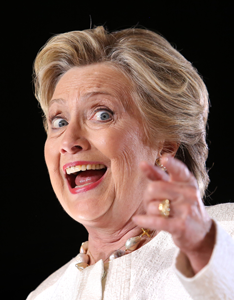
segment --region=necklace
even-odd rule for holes
[[[109,261],[111,261],[115,259],[133,251],[137,248],[142,239],[145,235],[150,239],[151,239],[155,231],[154,231],[150,233],[150,230],[148,229],[141,228],[142,232],[139,236],[129,238],[126,242],[125,245],[125,250],[121,250],[121,249],[124,245],[120,248],[119,249],[114,251],[111,255],[104,260],[104,262],[109,259]],[[87,267],[89,266],[90,258],[88,252],[88,250],[94,261],[96,261],[88,248],[88,241],[82,243],[80,248],[80,252],[76,257],[77,264],[75,266],[81,271]]]

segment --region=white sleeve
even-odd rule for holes
[[[188,261],[187,257],[180,252],[175,261],[175,272],[186,290],[194,300],[224,299],[234,299],[234,241],[230,235],[215,221],[216,229],[216,240],[212,255],[207,265],[198,273],[194,276],[189,276],[191,266]],[[229,228],[233,227],[233,221],[229,221],[227,225]]]

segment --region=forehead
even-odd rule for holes
[[[129,100],[132,89],[132,84],[131,82],[122,71],[115,67],[102,63],[104,64],[98,64],[79,67],[75,67],[66,72],[61,78],[57,84],[51,101],[50,100],[49,106],[58,99],[72,99],[85,98],[90,95],[95,94],[104,94],[112,96],[121,100],[125,102],[126,105]]]

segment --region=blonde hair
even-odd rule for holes
[[[161,36],[149,30],[137,28],[132,28],[110,33],[101,26],[96,28],[82,31],[74,31],[58,35],[51,38],[38,54],[35,61],[34,70],[35,94],[41,106],[46,120],[48,106],[58,81],[65,72],[74,67],[107,62],[120,69],[133,83],[137,97],[134,97],[134,101],[144,123],[144,131],[146,138],[153,145],[160,137],[169,142],[176,142],[180,146],[175,156],[185,163],[197,180],[202,197],[209,181],[205,164],[208,152],[206,141],[206,125],[208,113],[208,95],[206,86],[194,67],[175,49]]]

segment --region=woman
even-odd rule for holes
[[[204,165],[207,157],[206,130],[208,107],[208,95],[205,85],[191,64],[162,37],[150,31],[141,29],[129,29],[109,34],[102,26],[89,30],[65,33],[52,38],[39,53],[35,62],[35,78],[36,96],[43,110],[47,139],[45,145],[45,158],[53,188],[64,210],[74,219],[84,225],[89,234],[88,242],[81,246],[80,254],[48,278],[33,292],[29,295],[29,299],[205,299],[230,299],[234,293],[234,264],[231,258],[234,252],[233,233],[233,204],[227,204],[205,208],[202,202],[209,179]]]

